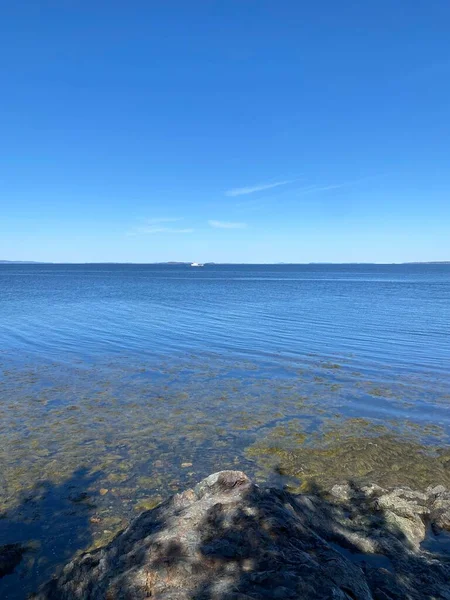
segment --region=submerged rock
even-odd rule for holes
[[[19,544],[8,544],[0,546],[0,578],[13,573],[16,568],[22,560],[23,555],[26,551],[28,549]]]
[[[386,490],[375,485],[359,489],[349,484],[333,488],[332,495],[315,494],[295,496],[281,490],[259,488],[241,471],[222,471],[203,480],[195,488],[175,495],[157,507],[141,514],[107,546],[80,556],[66,566],[61,575],[44,586],[35,598],[41,600],[140,600],[146,598],[161,600],[261,600],[270,598],[306,600],[374,600],[450,598],[450,563],[445,558],[420,550],[420,542],[425,535],[425,522],[432,522],[434,513],[445,524],[444,512],[450,510],[447,490],[434,488],[422,495],[407,489]]]

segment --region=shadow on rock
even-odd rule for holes
[[[450,599],[450,563],[447,555],[424,550],[421,545],[428,528],[434,528],[434,535],[439,535],[450,512],[450,494],[439,486],[422,493],[403,488],[385,490],[377,486],[359,487],[353,484],[335,486],[328,495],[317,489],[308,495],[294,496],[282,490],[261,488],[255,485],[241,472],[225,471],[207,477],[193,489],[174,496],[156,508],[142,514],[107,546],[81,556],[67,565],[62,574],[45,585],[35,598],[39,600],[116,600],[153,598],[159,600],[262,600],[268,598],[314,600],[415,600]]]
[[[62,565],[72,558],[77,550],[88,547],[91,542],[90,512],[93,507],[87,490],[94,480],[84,469],[79,469],[67,480],[60,484],[55,484],[49,481],[43,481],[21,498],[15,507],[0,516],[0,598],[7,600],[22,600],[53,574],[58,566]]]

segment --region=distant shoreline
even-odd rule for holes
[[[291,263],[287,262],[267,263],[225,263],[205,262],[204,266],[242,266],[246,265],[251,266],[312,266],[317,265],[328,266],[343,266],[348,265],[361,266],[368,265],[379,266],[402,265],[450,265],[450,261],[413,261],[409,262],[376,263],[374,262],[325,262]],[[170,261],[164,262],[150,262],[146,263],[124,262],[58,262],[36,261],[26,261],[0,260],[0,265],[94,265],[156,265],[179,266],[189,266],[193,263],[191,261],[181,262]]]

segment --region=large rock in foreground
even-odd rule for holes
[[[47,584],[35,598],[42,600],[138,600],[150,598],[158,600],[239,600],[289,598],[300,600],[361,600],[450,599],[450,564],[441,557],[421,550],[419,545],[425,534],[425,523],[431,521],[432,507],[437,501],[440,521],[445,522],[446,491],[419,495],[409,490],[386,491],[373,486],[360,491],[348,486],[335,486],[332,496],[326,498],[319,494],[295,497],[280,490],[258,488],[242,472],[224,471],[207,477],[193,489],[174,496],[155,509],[143,513],[107,546],[83,555],[67,565],[61,575]]]

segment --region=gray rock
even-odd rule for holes
[[[335,497],[341,500],[348,500],[350,499],[352,495],[351,490],[351,486],[347,483],[343,484],[337,484],[333,486],[331,490],[331,494]]]
[[[378,497],[377,504],[379,508],[393,511],[397,515],[408,518],[412,518],[419,515],[427,515],[431,512],[427,505],[428,498],[426,495],[419,492],[413,492],[410,490],[395,489]]]
[[[361,488],[361,492],[367,497],[375,497],[380,496],[388,491],[376,484],[371,484]]]
[[[442,486],[438,486],[430,492],[431,505],[430,503],[431,511],[431,521],[436,527],[450,531],[450,493]]]
[[[9,544],[0,546],[0,578],[13,573],[16,568],[22,560],[23,554],[26,552],[27,548],[19,544]]]
[[[285,491],[259,488],[242,472],[224,471],[205,478],[193,489],[174,496],[156,508],[141,514],[107,546],[80,556],[67,565],[60,576],[46,584],[36,596],[36,600],[140,600],[146,598],[157,600],[262,600],[266,599],[339,600],[419,599],[444,598],[450,593],[450,565],[420,550],[419,541],[424,534],[424,518],[430,518],[429,504],[436,501],[436,497],[398,489],[389,491],[371,486],[364,492],[352,486],[336,490],[329,496],[319,494],[295,497]]]
[[[426,530],[425,525],[421,518],[417,516],[404,517],[395,512],[387,509],[384,513],[384,518],[394,534],[402,536],[406,542],[412,545],[413,547],[418,548],[425,537]]]

